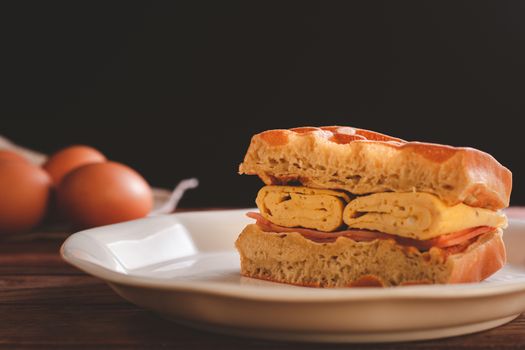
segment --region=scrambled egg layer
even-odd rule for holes
[[[503,213],[481,208],[474,208],[461,203],[453,206],[447,206],[438,198],[432,194],[417,192],[404,193],[386,192],[362,196],[355,198],[345,207],[343,217],[346,224],[351,228],[375,230],[400,236],[423,240],[477,226],[506,227],[507,223],[506,217]]]
[[[507,223],[506,217],[503,213],[481,208],[474,208],[461,203],[453,206],[447,206],[435,195],[419,192],[400,193],[392,192],[379,193],[357,197],[352,199],[344,192],[339,191],[315,189],[299,186],[265,186],[258,193],[256,203],[262,216],[274,224],[287,227],[302,227],[327,232],[331,232],[341,229],[345,229],[344,224],[349,228],[374,230],[395,235],[422,240],[431,239],[441,235],[479,226],[506,227]]]
[[[302,227],[327,232],[331,232],[340,228],[343,223],[343,212],[345,205],[349,202],[350,198],[343,192],[328,190],[314,189],[298,186],[265,186],[259,192],[256,199],[256,203],[260,211],[261,215],[271,222],[278,225],[288,227]]]

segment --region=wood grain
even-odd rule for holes
[[[275,342],[218,335],[188,328],[165,320],[154,314],[130,304],[119,297],[104,283],[69,266],[60,259],[58,251],[63,239],[40,238],[32,240],[17,240],[5,239],[0,242],[0,348],[11,349],[61,349],[84,348],[125,349],[162,348],[193,349],[349,349],[525,349],[525,315],[521,316],[513,322],[495,329],[475,334],[438,340],[403,343],[381,344],[337,344],[333,345]],[[525,218],[525,208],[513,209],[511,215]]]

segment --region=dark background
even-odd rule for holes
[[[187,207],[212,206],[252,206],[260,180],[236,173],[252,134],[267,129],[309,125],[346,125],[372,129],[406,139],[472,146],[489,152],[514,172],[513,205],[525,204],[525,185],[520,180],[525,173],[523,124],[525,108],[525,1],[341,2],[228,2],[218,1],[206,3],[197,1],[132,5],[128,2],[46,2],[14,2],[14,7],[2,6],[2,92],[0,116],[0,133],[20,144],[49,153],[70,144],[85,143],[98,148],[111,159],[124,162],[141,172],[153,186],[171,187],[184,177],[199,177],[201,188],[188,193],[181,205]]]

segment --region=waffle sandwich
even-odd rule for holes
[[[320,287],[379,286],[433,283],[460,283],[481,281],[500,269],[505,264],[505,250],[501,235],[508,222],[501,209],[508,206],[512,184],[512,173],[488,154],[476,149],[406,141],[367,130],[336,126],[332,127],[305,127],[286,130],[269,130],[254,136],[240,168],[240,174],[258,175],[265,184],[258,193],[256,202],[259,212],[247,213],[255,222],[245,227],[235,243],[241,258],[241,275],[249,277],[303,286]]]

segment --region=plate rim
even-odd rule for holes
[[[204,281],[177,281],[141,276],[126,275],[80,258],[68,251],[68,245],[74,240],[81,236],[89,236],[90,233],[100,228],[93,229],[77,232],[68,237],[60,247],[60,254],[63,260],[82,271],[106,282],[134,287],[153,289],[170,290],[176,292],[194,292],[253,300],[277,302],[325,302],[389,300],[410,299],[430,299],[435,300],[444,299],[479,298],[525,291],[525,281],[496,281],[482,286],[478,283],[469,283],[449,285],[417,285],[382,288],[365,287],[359,288],[310,288],[306,287],[288,288],[275,288],[271,286],[251,286],[247,285],[237,288],[220,282]],[[179,217],[199,215],[229,213],[237,211],[245,213],[253,208],[240,209],[212,210],[193,211],[169,214],[170,216]],[[525,219],[509,218],[509,225],[525,225]]]

